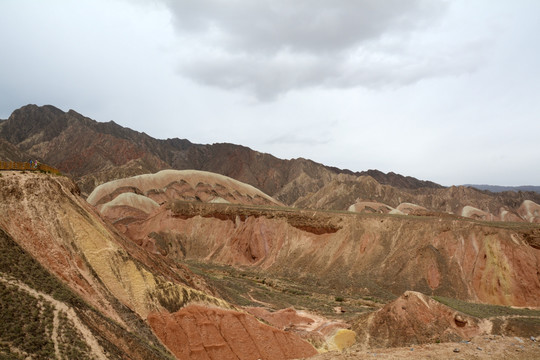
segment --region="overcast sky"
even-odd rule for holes
[[[51,104],[65,111],[71,109],[99,121],[112,121],[158,138],[180,137],[198,143],[231,142],[287,159],[301,157],[353,171],[372,169],[397,172],[446,185],[472,183],[507,185],[540,185],[540,0],[219,0],[0,0],[0,119],[7,119],[13,110],[27,104]]]

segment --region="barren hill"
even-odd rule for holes
[[[540,195],[536,192],[507,192],[493,193],[463,186],[446,188],[434,183],[392,173],[385,174],[377,170],[355,172],[325,166],[303,158],[284,160],[237,145],[225,144],[199,145],[180,139],[159,140],[111,122],[103,123],[97,122],[73,111],[64,112],[52,106],[42,106],[28,105],[14,111],[10,118],[0,122],[0,160],[24,160],[34,158],[53,166],[74,178],[84,195],[88,195],[95,187],[108,181],[167,169],[207,171],[224,175],[254,186],[284,204],[307,208],[340,210],[373,211],[371,206],[364,207],[361,203],[379,203],[378,209],[396,209],[402,202],[419,206],[430,212],[442,212],[488,220],[517,221],[540,221],[540,212],[523,206],[527,200],[540,205]]]
[[[29,159],[29,155],[25,154],[24,152],[20,150],[14,145],[4,139],[0,138],[0,161],[16,161],[14,162],[26,161]]]

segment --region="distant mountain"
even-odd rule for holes
[[[354,172],[326,166],[303,158],[283,160],[268,154],[258,152],[246,147],[227,143],[207,145],[194,144],[187,140],[178,138],[163,140],[155,139],[145,134],[121,126],[113,122],[100,123],[71,110],[65,112],[53,106],[27,105],[13,112],[9,119],[0,122],[0,137],[14,146],[20,151],[58,168],[74,178],[84,193],[89,194],[97,185],[115,179],[146,173],[152,173],[169,168],[181,170],[190,169],[210,171],[231,177],[254,186],[286,204],[292,204],[300,197],[316,192],[339,175],[353,179],[361,175],[370,175],[380,183],[406,189],[429,188],[443,188],[438,184],[392,173],[386,174],[380,171]]]
[[[499,192],[512,191],[516,192],[521,191],[535,192],[540,193],[540,186],[524,185],[526,186],[505,186],[493,185],[489,185],[481,184],[483,185],[471,184],[467,184],[463,186],[472,187],[481,190],[485,190],[498,193]]]

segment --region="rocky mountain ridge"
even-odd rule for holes
[[[519,221],[540,221],[540,213],[533,209],[521,207],[528,200],[540,204],[540,193],[527,191],[493,193],[463,186],[445,188],[434,183],[392,173],[385,174],[377,170],[355,172],[322,165],[306,159],[283,160],[239,145],[225,144],[199,145],[183,139],[158,140],[147,135],[121,126],[113,122],[99,123],[72,110],[66,112],[49,105],[45,106],[27,105],[13,112],[9,119],[0,122],[0,158],[25,161],[29,158],[36,158],[57,168],[73,177],[86,196],[98,185],[112,180],[169,169],[190,169],[208,171],[228,176],[256,187],[282,203],[298,207],[320,209],[368,211],[374,207],[361,205],[366,202],[381,203],[379,211],[386,207],[396,209],[402,203],[411,203],[432,212],[440,212],[473,217],[486,220]]]
[[[299,198],[293,205],[301,208],[349,210],[353,211],[404,214],[409,214],[411,209],[403,211],[399,210],[407,204],[417,209],[413,211],[417,216],[423,213],[441,213],[492,221],[513,221],[540,222],[540,194],[535,192],[516,192],[510,191],[498,193],[493,193],[469,187],[455,186],[437,189],[430,188],[410,189],[402,189],[379,183],[369,176],[362,176],[352,179],[340,175],[335,178],[315,192]],[[372,203],[367,208],[365,203]]]
[[[420,187],[437,188],[442,187],[434,183],[392,173],[387,174],[374,170],[359,173],[326,166],[301,158],[289,160],[279,159],[269,154],[261,153],[240,145],[226,144],[198,145],[182,139],[157,140],[147,135],[121,126],[113,122],[101,123],[88,118],[72,110],[65,112],[50,105],[42,106],[28,105],[14,111],[10,117],[0,123],[0,137],[7,141],[19,149],[71,175],[77,182],[84,193],[90,193],[95,186],[111,180],[146,173],[150,173],[169,168],[181,170],[190,169],[209,171],[228,176],[249,184],[285,203],[292,204],[298,197],[317,190],[338,174],[343,174],[352,176],[367,175],[373,176],[379,182],[405,188],[416,188]]]
[[[527,185],[519,186],[501,186],[497,185],[477,184],[466,184],[462,186],[471,187],[481,190],[486,190],[492,192],[500,192],[511,191],[518,192],[522,191],[527,192],[535,192],[540,193],[540,186]]]

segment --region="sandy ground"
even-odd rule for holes
[[[497,360],[518,359],[530,360],[535,359],[540,359],[540,338],[536,341],[526,338],[510,337],[489,335],[474,338],[469,342],[447,343],[436,344],[416,345],[404,348],[374,349],[365,350],[355,346],[345,350],[341,353],[337,352],[329,352],[310,358],[310,360],[328,360],[333,359],[340,360],[351,359],[349,360],[364,359],[457,359],[493,359]]]

